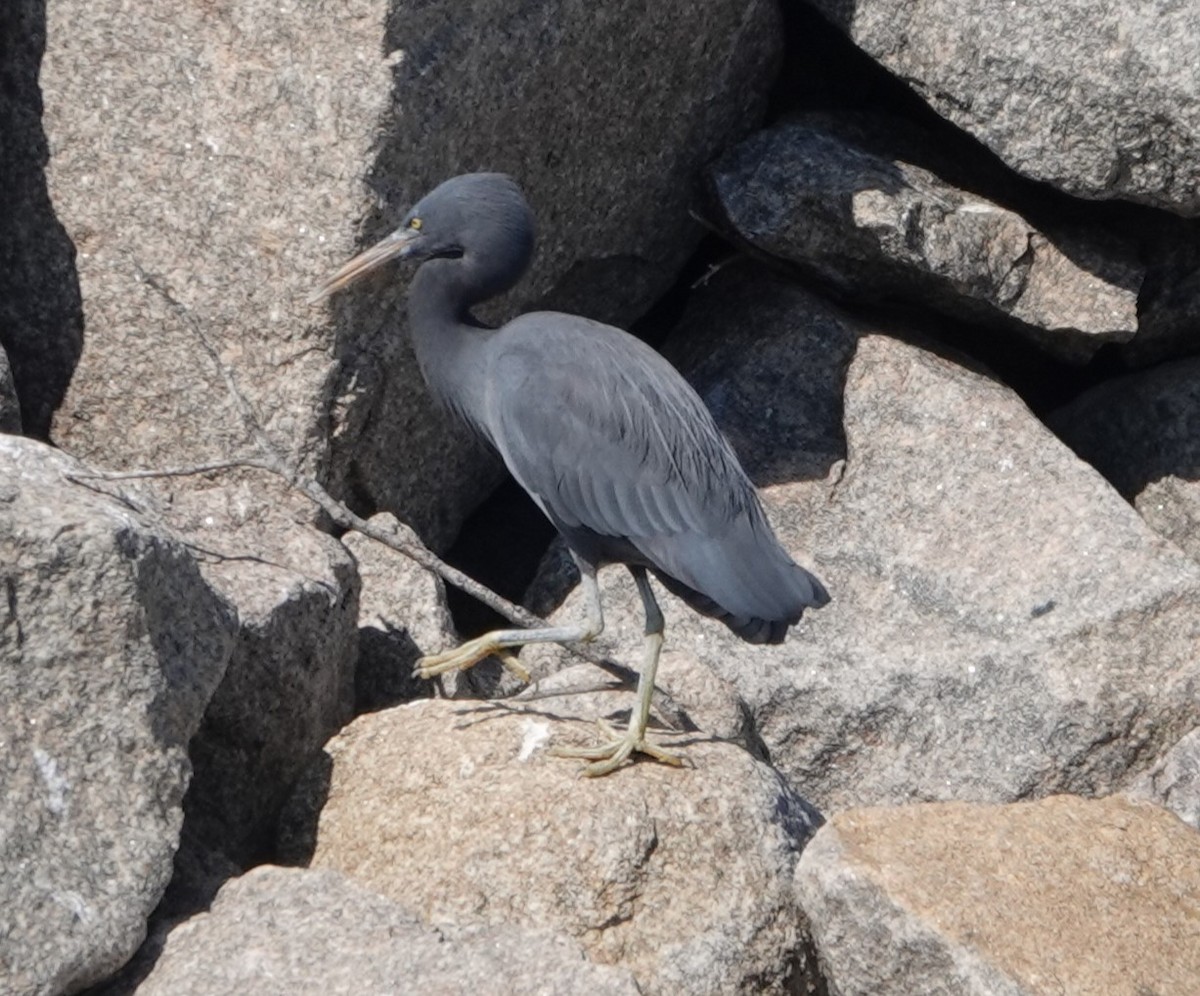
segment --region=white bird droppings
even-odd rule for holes
[[[33,750],[33,757],[39,773],[48,791],[46,802],[48,809],[57,816],[63,815],[66,810],[66,794],[70,787],[67,779],[58,769],[56,761],[43,749],[36,747]]]
[[[550,739],[550,731],[547,723],[526,719],[522,725],[523,733],[522,745],[518,754],[518,760],[523,762],[528,760],[533,754],[537,750]]]

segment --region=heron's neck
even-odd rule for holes
[[[471,317],[469,307],[483,299],[471,294],[468,288],[469,269],[462,266],[462,260],[429,260],[419,268],[412,282],[408,297],[409,326],[416,357],[425,381],[437,399],[468,422],[477,422],[484,388],[485,344],[492,331],[478,326]]]

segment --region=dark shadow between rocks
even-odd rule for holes
[[[1200,480],[1200,371],[1200,357],[1172,362],[1105,382],[1050,415],[1048,425],[1081,458],[1097,469],[1127,501],[1134,502],[1147,488],[1170,479],[1194,483]]]
[[[1037,346],[1035,341],[1016,337],[1004,330],[985,328],[926,309],[912,303],[893,299],[865,300],[851,292],[833,287],[794,265],[744,245],[739,247],[741,261],[729,265],[744,266],[759,265],[847,312],[852,317],[878,328],[880,332],[927,350],[992,379],[1015,391],[1039,418],[1100,383],[1126,371],[1118,343],[1102,345],[1089,362],[1080,364],[1058,359]],[[839,399],[845,382],[845,367],[836,388]],[[779,480],[756,480],[759,486]]]
[[[846,33],[854,12],[850,3],[841,29],[806,3],[795,0],[783,5],[787,44],[784,64],[773,94],[766,129],[793,115],[809,112],[828,112],[832,120],[866,117],[895,122],[895,128],[913,133],[914,141],[901,151],[913,164],[942,175],[947,181],[1018,211],[1010,202],[1032,183],[1014,172],[980,141],[940,116],[909,86],[857,47]],[[870,130],[866,130],[861,139],[870,141]]]
[[[319,817],[329,797],[334,761],[327,751],[323,750],[316,755],[292,788],[291,794],[284,804],[278,822],[274,859],[275,863],[287,866],[308,867],[316,850]]]
[[[42,100],[37,78],[46,43],[46,0],[9,0],[0,11],[0,163],[0,181],[4,186],[7,211],[0,212],[0,344],[7,354],[12,369],[25,435],[49,441],[52,416],[63,400],[82,351],[84,322],[74,245],[54,213],[47,187],[45,169],[50,155],[42,122]]]
[[[355,715],[381,710],[429,695],[428,682],[412,676],[411,672],[416,661],[421,655],[421,650],[407,630],[390,626],[385,630],[370,626],[359,627],[359,654],[355,677]]]

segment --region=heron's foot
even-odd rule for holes
[[[426,679],[455,670],[467,670],[488,657],[495,656],[503,666],[523,682],[528,683],[531,679],[530,673],[510,650],[509,645],[496,639],[493,634],[485,634],[463,644],[455,649],[420,658],[413,672],[413,677]]]
[[[683,758],[658,747],[646,740],[644,732],[632,729],[621,735],[602,719],[596,722],[607,740],[598,746],[590,748],[551,748],[548,753],[556,757],[581,759],[594,762],[582,768],[582,774],[588,777],[598,777],[608,774],[624,763],[633,753],[642,753],[662,763],[677,767],[683,766]]]

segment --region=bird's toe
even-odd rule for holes
[[[684,763],[682,757],[657,746],[635,731],[619,735],[603,720],[598,720],[602,733],[611,738],[594,747],[575,748],[571,747],[551,748],[548,753],[557,757],[583,760],[592,762],[582,767],[581,774],[586,777],[599,777],[610,773],[618,768],[635,753],[643,754],[665,764],[681,768]]]
[[[509,649],[504,640],[492,634],[485,634],[448,651],[419,658],[414,668],[413,676],[420,679],[427,679],[456,670],[466,670],[490,656],[496,656],[505,667],[522,681],[528,683],[531,679],[530,673]]]

